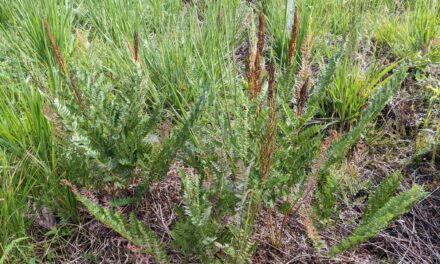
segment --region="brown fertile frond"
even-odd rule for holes
[[[295,7],[294,12],[294,22],[292,26],[291,33],[291,37],[289,45],[289,51],[288,55],[289,61],[289,65],[292,65],[294,60],[294,58],[297,42],[298,35],[299,21],[299,12],[297,7]]]
[[[336,130],[332,130],[329,136],[325,138],[321,144],[320,154],[317,161],[315,163],[313,170],[313,175],[308,178],[305,184],[303,197],[302,198],[302,204],[301,202],[302,207],[303,221],[308,237],[315,243],[318,235],[315,229],[312,221],[309,215],[311,211],[310,206],[314,196],[315,191],[317,187],[318,173],[322,165],[329,147],[333,141],[337,138],[337,134]]]
[[[135,31],[134,34],[134,49],[133,53],[134,59],[136,62],[139,62],[139,45],[138,32]]]
[[[296,91],[297,97],[297,115],[298,117],[302,115],[301,114],[305,106],[305,104],[307,101],[309,94],[307,89],[308,87],[309,81],[309,77],[305,77],[307,78],[302,82],[302,86]]]
[[[328,149],[331,144],[331,142],[337,138],[337,133],[335,130],[331,130],[330,136],[326,137],[322,143],[319,157],[317,161],[314,166],[313,175],[308,178],[305,184],[303,196],[295,203],[285,215],[278,233],[280,235],[286,224],[288,216],[293,212],[295,212],[299,209],[302,209],[300,213],[303,215],[304,224],[308,235],[311,238],[316,238],[317,234],[309,217],[310,209],[310,205],[315,191],[317,186],[317,179],[319,170],[323,162]]]
[[[264,32],[265,28],[264,21],[264,14],[261,13],[259,16],[259,26],[258,33],[257,52],[257,56],[261,57],[263,50],[265,42],[265,36]]]
[[[269,77],[268,97],[269,113],[269,117],[267,121],[265,138],[266,140],[265,144],[263,144],[262,149],[260,160],[260,166],[262,171],[261,182],[263,185],[266,180],[268,174],[272,164],[272,157],[276,147],[276,135],[277,127],[276,106],[275,69],[275,63],[270,63],[268,67]]]
[[[62,179],[60,182],[61,184],[66,186],[70,188],[72,192],[76,195],[82,195],[86,197],[95,203],[99,204],[99,201],[95,195],[87,189],[86,188],[82,188],[80,192],[77,187],[67,179]]]
[[[268,94],[268,100],[270,107],[272,104],[273,101],[274,103],[275,89],[275,85],[276,81],[275,76],[275,65],[272,61],[272,63],[270,63],[268,68],[269,73],[269,77]]]
[[[264,44],[265,46],[264,19],[264,14],[260,14],[259,19],[258,39],[257,46],[257,51],[255,63],[256,86],[256,95],[261,91],[262,85],[261,74],[262,70],[261,63],[261,58],[263,54]]]
[[[307,89],[308,87],[311,75],[311,66],[309,62],[311,56],[313,33],[310,33],[303,43],[301,48],[302,58],[301,66],[300,70],[298,74],[298,78],[295,87],[295,97],[297,104],[297,116],[301,116],[304,106],[308,99],[309,93]]]
[[[314,192],[316,188],[317,184],[318,173],[321,167],[328,149],[333,141],[337,138],[337,134],[336,130],[332,130],[329,136],[325,138],[321,144],[320,154],[317,161],[315,163],[313,171],[313,175],[308,178],[305,184],[304,190],[304,194],[302,200],[304,205],[306,206],[310,205],[311,201],[312,201]]]
[[[312,221],[309,216],[308,214],[304,214],[303,218],[303,222],[308,238],[314,242],[316,239],[318,235]]]
[[[251,99],[255,98],[256,94],[255,96],[255,68],[254,68],[256,56],[256,52],[251,50],[251,47],[249,50],[249,55],[247,67],[247,74],[249,89],[250,97]]]
[[[90,200],[97,204],[99,204],[99,201],[97,197],[91,192],[86,188],[82,187],[80,192],[81,194],[82,195],[86,197]]]
[[[315,34],[312,32],[308,34],[302,46],[301,47],[302,59],[306,60],[307,62],[310,60],[312,48],[313,48],[313,42]]]
[[[260,14],[259,18],[258,33],[257,50],[254,52],[251,47],[249,50],[249,55],[248,74],[247,72],[248,77],[249,87],[251,100],[255,98],[261,90],[261,83],[262,85],[261,76],[261,58],[263,54],[264,44],[264,15]]]
[[[261,75],[262,71],[261,64],[261,59],[263,52],[265,40],[264,29],[264,14],[260,14],[259,19],[258,36],[257,47],[256,51],[253,47],[253,42],[250,43],[248,64],[247,67],[247,74],[250,94],[250,98],[253,99],[256,97],[261,90],[262,84]]]
[[[58,45],[55,40],[50,29],[50,27],[46,19],[43,18],[42,21],[48,37],[52,47],[58,64],[65,76],[69,78],[72,89],[73,89],[74,95],[80,108],[83,109],[83,105],[81,95],[77,87],[76,82],[69,74]]]
[[[56,42],[52,34],[48,23],[46,19],[43,18],[43,23],[48,37],[53,49],[59,66],[65,75],[68,76],[68,72],[63,60],[59,47]]]
[[[71,183],[71,182],[66,179],[63,179],[59,182],[61,182],[61,184],[68,186],[75,195],[78,195],[79,193],[79,192],[76,186]]]

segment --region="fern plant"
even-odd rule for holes
[[[139,161],[153,151],[153,143],[148,141],[148,136],[158,126],[161,106],[157,103],[148,109],[147,100],[148,89],[139,76],[129,80],[122,80],[119,84],[110,81],[102,74],[93,75],[89,74],[83,74],[77,77],[77,84],[81,89],[82,97],[87,99],[87,109],[83,110],[72,97],[59,95],[53,102],[58,117],[58,121],[64,130],[64,140],[70,143],[66,147],[66,154],[79,155],[85,161],[90,173],[89,178],[99,179],[121,185],[125,184],[135,171],[136,166],[140,166]]]
[[[174,159],[178,149],[190,135],[190,130],[200,112],[203,96],[190,114],[183,115],[181,120],[168,136],[160,136],[159,126],[166,112],[163,106],[164,99],[153,95],[155,93],[146,73],[142,72],[138,65],[134,64],[130,77],[114,76],[109,77],[105,71],[91,72],[80,65],[75,77],[75,84],[83,99],[83,107],[73,95],[65,92],[57,95],[53,101],[53,105],[57,115],[57,124],[63,131],[62,136],[64,141],[68,143],[65,147],[65,155],[72,157],[76,157],[83,161],[83,166],[89,174],[87,178],[91,184],[100,180],[111,183],[118,187],[124,186],[135,176],[144,180],[135,193],[138,199],[150,181],[160,179],[165,173],[170,162]]]
[[[277,70],[273,62],[281,60],[276,52],[265,45],[265,15],[260,13],[258,20],[257,38],[251,37],[245,84],[234,87],[232,98],[218,96],[212,105],[206,119],[201,118],[200,125],[190,143],[185,145],[184,162],[195,169],[196,173],[189,174],[181,173],[184,208],[172,231],[174,246],[190,257],[194,255],[203,262],[248,263],[258,245],[253,238],[256,219],[263,208],[270,211],[277,210],[285,215],[279,228],[268,219],[272,244],[276,247],[280,246],[280,237],[289,217],[297,213],[302,217],[308,235],[318,247],[322,244],[315,222],[324,222],[334,213],[338,186],[328,172],[332,166],[343,159],[346,153],[380,112],[397,90],[406,75],[406,67],[401,67],[372,95],[356,126],[344,135],[338,135],[335,131],[328,133],[328,125],[314,121],[341,56],[337,51],[317,80],[312,79],[310,60],[314,35],[310,35],[302,42],[299,56],[296,49],[289,49],[288,61],[298,55],[301,59],[300,67],[291,64]],[[385,181],[378,191],[385,196],[374,195],[367,207],[365,220],[354,234],[330,253],[335,254],[371,237],[422,196],[421,188],[416,186],[396,197],[390,198],[396,187],[395,177]],[[125,233],[126,222],[117,214],[101,210],[84,197],[78,197],[81,202],[98,214],[99,219],[121,233]],[[169,158],[169,152],[160,151],[156,162]],[[192,124],[196,114],[191,114],[187,123]],[[145,237],[145,244],[153,244],[151,237]],[[182,144],[182,136],[171,142]],[[136,234],[130,234],[127,238],[137,240]],[[110,217],[118,220],[105,222]],[[296,41],[297,37],[292,36],[291,41]],[[182,130],[187,131],[185,124]]]

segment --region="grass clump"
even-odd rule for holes
[[[408,3],[403,7],[407,12],[403,12],[397,15],[391,14],[383,16],[379,16],[376,26],[375,35],[379,41],[385,43],[391,48],[392,52],[401,58],[407,59],[417,65],[425,65],[427,62],[438,63],[440,58],[439,51],[440,44],[439,37],[440,33],[439,22],[440,5],[438,1],[415,1]]]
[[[366,66],[361,62],[357,62],[348,55],[346,55],[338,66],[332,81],[327,90],[327,99],[323,103],[321,107],[326,116],[333,114],[342,127],[351,127],[361,115],[362,111],[366,106],[369,97],[380,87],[388,82],[392,75],[389,74],[397,64],[395,63],[385,66],[380,66],[377,64]]]

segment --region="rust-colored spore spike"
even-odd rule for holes
[[[306,231],[308,238],[314,241],[318,235],[311,219],[308,214],[308,212],[305,212],[303,217],[303,221],[304,227]]]
[[[306,230],[307,234],[312,238],[317,235],[316,231],[313,226],[311,220],[308,216],[310,212],[310,206],[313,199],[314,195],[317,185],[318,174],[325,159],[325,156],[332,142],[338,138],[337,130],[332,130],[329,136],[328,136],[322,141],[320,150],[320,154],[318,158],[313,167],[312,175],[309,177],[304,185],[304,190],[303,195],[298,201],[293,204],[288,213],[286,213],[283,219],[278,235],[280,236],[282,231],[286,225],[288,216],[293,212],[295,212],[300,209],[301,209]]]
[[[61,53],[59,47],[56,42],[54,37],[53,36],[48,23],[46,19],[43,18],[42,21],[48,37],[52,47],[58,64],[65,76],[69,78],[74,94],[75,98],[81,109],[83,109],[83,105],[81,95],[77,87],[76,81],[69,75],[67,68],[65,64]]]
[[[266,133],[265,137],[267,141],[262,147],[262,151],[260,163],[261,169],[262,170],[261,183],[264,184],[272,165],[272,158],[275,151],[276,145],[277,122],[276,109],[276,92],[275,69],[275,63],[270,63],[268,67],[269,76],[268,95],[269,114],[269,118],[266,125]]]
[[[316,187],[317,187],[318,173],[324,161],[325,157],[326,154],[332,142],[337,139],[338,135],[336,131],[332,130],[329,136],[324,139],[321,144],[320,153],[319,157],[315,163],[314,166],[313,171],[313,175],[308,178],[304,186],[304,192],[302,200],[305,206],[309,206],[313,198]]]
[[[302,61],[300,70],[298,74],[298,79],[295,85],[295,97],[297,104],[297,116],[301,116],[301,115],[309,96],[308,86],[310,82],[311,74],[311,67],[309,63],[309,60],[311,56],[312,45],[313,37],[313,32],[305,39],[301,48],[302,56]]]
[[[306,79],[301,87],[298,92],[297,111],[297,116],[301,116],[303,110],[308,99],[309,94],[307,89],[308,87],[309,81],[309,77],[306,78],[308,79]]]
[[[79,193],[79,192],[76,186],[71,183],[71,182],[66,179],[63,179],[59,182],[61,182],[61,184],[68,186],[75,195],[78,195]]]
[[[294,16],[294,22],[292,26],[291,33],[291,37],[289,45],[289,54],[288,52],[289,65],[292,65],[294,60],[294,58],[297,42],[298,35],[299,21],[299,14],[298,9],[299,8],[295,7]]]
[[[139,45],[138,32],[134,32],[134,49],[133,53],[134,59],[136,62],[139,62]]]
[[[256,96],[254,95],[255,89],[255,79],[254,81],[255,75],[255,69],[254,69],[256,53],[252,51],[252,48],[249,48],[249,55],[247,63],[247,74],[249,89],[250,98],[252,99]]]
[[[332,142],[337,139],[338,135],[336,131],[332,130],[329,136],[324,139],[321,144],[320,154],[318,160],[314,163],[313,174],[307,180],[304,186],[304,192],[303,196],[301,200],[303,219],[307,234],[310,239],[314,240],[318,235],[309,216],[311,209],[311,204],[314,197],[318,182],[318,173],[324,161],[327,152]]]
[[[257,51],[257,55],[260,56],[262,55],[263,47],[264,49],[265,40],[265,36],[264,32],[265,28],[264,14],[260,14],[259,17],[259,27],[258,34]]]
[[[43,19],[43,23],[50,42],[54,50],[55,56],[57,60],[59,66],[62,70],[65,75],[67,76],[68,74],[67,69],[64,63],[59,47],[56,42],[52,34],[48,23],[46,19]]]
[[[270,105],[273,100],[274,102],[275,90],[275,85],[276,81],[275,76],[275,64],[272,62],[271,62],[268,67],[269,76],[268,95],[268,101]]]
[[[263,54],[263,51],[265,43],[265,36],[264,29],[265,31],[264,19],[264,15],[262,12],[259,16],[259,25],[258,34],[257,51],[254,69],[255,67],[255,73],[256,79],[255,77],[256,84],[255,89],[255,97],[261,91],[262,85],[261,74],[262,70],[261,65],[261,58]]]
[[[264,14],[260,14],[259,18],[258,39],[256,52],[253,48],[253,43],[250,43],[249,54],[247,69],[247,73],[249,89],[250,97],[252,100],[256,97],[261,90],[262,83],[261,76],[262,69],[261,68],[261,59],[263,52],[265,41],[264,36],[265,38],[264,31]]]

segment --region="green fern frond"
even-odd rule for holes
[[[8,256],[17,246],[20,242],[25,240],[29,238],[27,237],[21,237],[11,241],[8,245],[5,246],[3,250],[2,255],[0,258],[0,264],[9,263],[8,261],[7,263]]]
[[[94,217],[104,224],[108,226],[125,238],[137,246],[142,247],[145,252],[152,255],[157,261],[164,263],[168,263],[168,257],[162,243],[150,228],[136,218],[136,216],[132,213],[128,221],[122,214],[111,209],[105,208],[98,204],[97,204],[86,197],[78,193],[74,194],[79,202],[80,201]]]
[[[369,221],[369,218],[388,202],[399,186],[402,179],[402,176],[400,172],[395,172],[383,179],[372,195],[370,195],[367,203],[365,207],[363,218],[363,222]]]
[[[408,211],[412,205],[424,197],[426,194],[420,186],[414,185],[412,188],[392,198],[352,232],[352,234],[337,245],[332,247],[329,255],[334,256],[342,252],[363,242],[376,235],[388,225],[392,220]]]
[[[321,171],[318,176],[318,190],[316,196],[316,201],[314,202],[314,206],[317,216],[319,216],[320,220],[324,222],[329,219],[332,214],[335,210],[335,205],[337,201],[338,197],[337,193],[338,187],[338,183],[335,177],[331,173],[325,172],[325,173]]]
[[[166,141],[158,154],[151,160],[150,167],[150,174],[149,178],[144,180],[136,189],[132,202],[136,202],[139,201],[143,193],[145,192],[151,181],[161,179],[166,172],[168,168],[170,162],[176,157],[178,149],[180,149],[185,142],[191,135],[191,130],[197,120],[201,114],[203,105],[205,104],[206,98],[206,94],[203,94],[199,99],[197,103],[190,113],[186,120],[184,122],[182,127],[177,131],[175,136],[172,137]]]
[[[198,227],[205,225],[208,221],[211,215],[211,211],[212,207],[207,203],[206,194],[202,193],[199,177],[195,174],[191,173],[185,173],[181,170],[180,175],[182,181],[183,189],[183,197],[185,205],[185,212],[190,218],[192,224]]]

